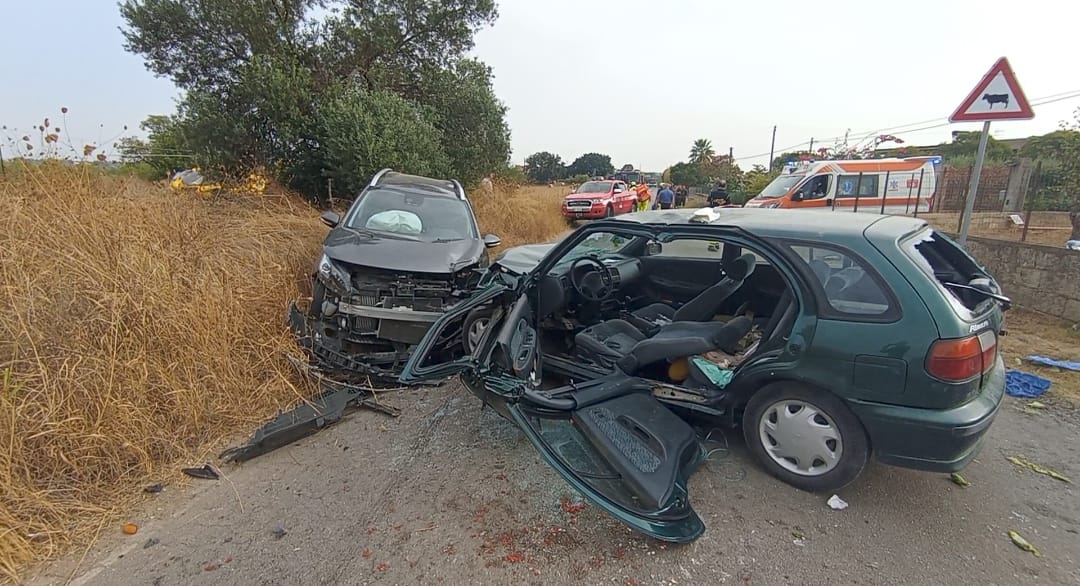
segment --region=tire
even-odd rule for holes
[[[471,354],[476,350],[475,345],[490,321],[491,313],[490,309],[481,307],[473,310],[467,315],[462,325],[462,329],[463,335],[462,342],[464,349],[467,354]]]
[[[748,402],[744,411],[742,425],[748,449],[770,474],[797,488],[811,492],[834,491],[847,485],[857,478],[868,461],[870,450],[869,439],[861,423],[841,399],[828,392],[794,382],[782,382],[768,385],[759,390]],[[786,443],[804,448],[811,446],[809,453],[793,454],[805,458],[785,457],[785,435],[796,435]],[[814,434],[822,441],[818,450],[812,450]],[[806,427],[801,426],[799,415],[806,413]],[[790,419],[779,419],[788,414]],[[828,456],[836,457],[831,463]]]
[[[613,207],[609,204],[606,208],[605,216],[606,218],[610,218],[615,216],[615,213]]]
[[[309,307],[309,314],[316,319],[321,318],[322,314],[322,307],[325,300],[325,286],[316,278],[313,279],[312,294],[312,300]]]

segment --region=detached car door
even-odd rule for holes
[[[547,391],[538,389],[543,358],[535,325],[536,317],[528,290],[509,306],[498,308],[473,356],[465,356],[451,334],[460,330],[469,312],[500,295],[486,291],[444,315],[427,333],[403,370],[402,381],[418,381],[466,371],[470,389],[521,429],[544,461],[591,502],[631,528],[662,541],[690,542],[704,533],[704,524],[690,506],[687,488],[688,477],[703,462],[703,451],[692,428],[651,396],[651,386],[644,380],[620,375]]]

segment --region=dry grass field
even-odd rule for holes
[[[283,320],[288,301],[307,292],[307,278],[327,229],[318,222],[318,211],[293,196],[242,197],[225,195],[207,199],[130,178],[105,175],[93,168],[52,164],[12,169],[0,179],[0,381],[0,574],[13,578],[22,564],[52,556],[63,547],[92,540],[99,532],[118,530],[119,514],[151,481],[180,480],[178,468],[207,461],[228,438],[245,434],[265,418],[310,394],[284,356],[293,346]],[[483,231],[501,235],[505,246],[554,238],[567,229],[557,212],[563,189],[529,187],[473,198]]]

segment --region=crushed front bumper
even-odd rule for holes
[[[337,316],[316,319],[302,312],[294,301],[289,308],[289,325],[300,346],[306,350],[313,364],[333,376],[354,380],[369,378],[377,381],[397,384],[397,379],[411,352],[412,345],[407,340],[422,336],[441,314],[439,313],[360,306],[348,306],[341,308]],[[357,334],[350,329],[348,321],[356,316],[366,319],[377,319],[380,326],[373,334]],[[388,339],[381,336],[384,331],[393,336]],[[343,317],[346,321],[345,328],[340,321]]]

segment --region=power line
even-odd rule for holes
[[[952,123],[941,117],[865,132],[849,133],[856,136],[872,136],[913,126],[935,123],[925,127],[903,130],[907,133],[919,132],[948,126]],[[1029,104],[1034,107],[1080,97],[1080,90],[1072,90],[1035,99]],[[846,137],[837,136],[823,139],[813,139],[776,150],[781,153],[790,151],[817,142],[836,142]],[[741,161],[769,156],[769,152],[760,154],[744,156],[733,160]]]

